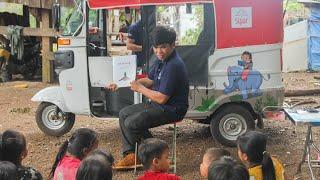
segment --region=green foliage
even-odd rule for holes
[[[61,9],[61,23],[60,23],[62,28],[66,26],[66,22],[67,20],[71,15],[73,8],[69,8],[63,7]]]
[[[201,29],[199,28],[195,28],[197,29],[188,29],[183,37],[182,37],[180,45],[192,45],[196,44],[199,36],[201,32]]]
[[[265,106],[277,106],[278,104],[278,103],[274,97],[269,95],[266,96]]]
[[[263,107],[263,98],[259,98],[258,100],[257,98],[255,105],[254,106],[254,110],[257,112],[261,112]]]
[[[217,105],[215,101],[215,99],[216,99],[214,95],[209,98],[206,98],[206,99],[202,97],[202,103],[200,107],[199,105],[196,109],[195,107],[195,110],[203,112],[208,111],[213,108]]]
[[[0,12],[3,12],[14,13],[18,15],[21,15],[22,17],[23,13],[23,6],[22,4],[12,3],[6,3],[8,2],[4,3],[2,7],[0,8]]]
[[[257,112],[262,112],[262,109],[267,106],[278,106],[278,102],[277,101],[273,96],[267,95],[264,97],[262,97],[256,100],[256,102],[254,106],[254,110]]]
[[[196,28],[194,29],[188,29],[182,37],[181,40],[180,45],[195,45],[197,42],[198,38],[200,34],[203,29],[204,19],[204,11],[203,6],[195,6],[195,15],[191,20],[196,22]]]
[[[297,2],[299,1],[295,0],[284,0],[283,3],[284,5],[283,6],[284,10],[286,7],[287,1],[289,1],[288,4],[287,8],[287,12],[297,12],[302,10],[303,8],[303,4]]]
[[[98,13],[98,10],[91,10],[90,8],[89,15],[89,22],[93,23],[92,24],[92,27],[97,27],[98,26],[97,22],[98,23],[97,17]]]
[[[29,16],[30,26],[30,27],[35,28],[36,28],[36,20],[34,16],[30,14]]]
[[[119,19],[120,22],[124,24],[125,24],[126,18],[125,13],[121,13]]]
[[[168,8],[168,6],[157,6],[156,8],[158,9],[156,11],[160,14],[164,13]]]

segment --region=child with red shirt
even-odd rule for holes
[[[203,156],[203,159],[201,164],[200,165],[200,173],[203,178],[208,178],[208,169],[209,167],[212,163],[213,162],[218,160],[224,156],[229,156],[231,155],[229,151],[221,148],[209,148],[205,153]]]
[[[50,179],[57,180],[75,180],[77,171],[80,165],[82,159],[86,157],[90,152],[98,147],[97,133],[94,131],[86,128],[82,128],[77,130],[72,134],[70,139],[65,141],[60,148],[53,165],[50,174]]]
[[[180,180],[180,177],[174,174],[168,174],[167,172],[169,171],[170,165],[170,161],[168,157],[169,155],[169,149],[168,145],[165,141],[155,138],[150,138],[145,140],[140,144],[138,152],[139,159],[140,159],[143,165],[146,170],[144,174],[137,179],[140,180]]]

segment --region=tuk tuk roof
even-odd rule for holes
[[[99,9],[104,8],[108,9],[111,8],[128,7],[146,5],[160,5],[173,4],[192,3],[197,3],[206,2],[206,3],[210,2],[212,3],[214,1],[210,0],[115,0],[88,0],[89,7],[93,9]]]

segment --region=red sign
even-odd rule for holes
[[[274,44],[278,43],[282,43],[283,39],[283,17],[282,0],[214,0],[216,12],[217,46],[218,49],[227,48],[248,46],[253,45]]]

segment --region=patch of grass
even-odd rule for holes
[[[10,110],[10,113],[18,113],[23,114],[30,113],[31,112],[31,108],[30,107],[27,107],[23,108],[14,108]]]
[[[263,107],[263,98],[258,98],[260,99],[257,99],[254,106],[254,110],[257,112],[261,112]]]
[[[256,102],[254,106],[254,110],[258,112],[262,112],[262,109],[267,106],[277,106],[278,104],[277,100],[272,96],[268,95],[266,95],[264,99],[264,97],[262,97],[256,100]]]
[[[274,97],[269,95],[266,96],[265,106],[277,106],[278,104],[278,103]]]
[[[202,101],[201,106],[196,107],[195,110],[203,112],[208,111],[214,107],[215,105],[216,107],[215,99],[216,99],[214,95],[209,98],[206,98],[206,99],[202,97]]]

